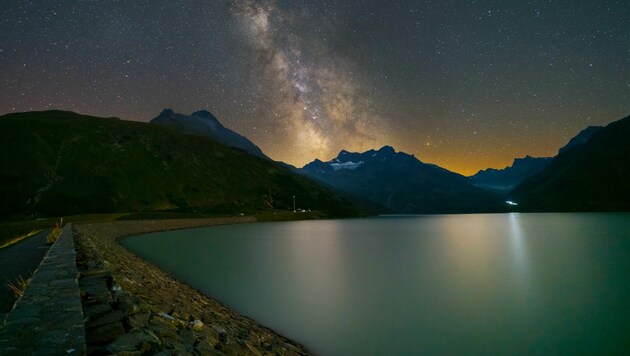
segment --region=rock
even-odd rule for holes
[[[127,351],[138,351],[142,353],[160,348],[160,341],[154,334],[140,331],[134,331],[134,332],[122,335],[106,346],[106,350],[114,354]]]
[[[148,313],[138,313],[136,314],[130,315],[127,320],[128,325],[132,329],[136,328],[140,329],[141,328],[145,328],[149,323],[149,318],[150,314]]]
[[[183,342],[187,345],[195,345],[198,338],[197,334],[192,330],[188,329],[183,329],[179,331],[179,333]]]
[[[123,314],[120,310],[115,310],[115,311],[105,314],[87,323],[86,328],[91,329],[100,327],[104,325],[113,323],[118,322],[123,318]]]
[[[215,351],[214,345],[210,343],[208,339],[200,338],[195,345],[195,350],[198,354],[205,355],[213,354]]]
[[[263,350],[270,351],[272,349],[272,345],[268,342],[266,341],[262,341],[260,344],[260,345]]]
[[[202,321],[197,319],[192,322],[191,321],[191,326],[193,330],[198,331],[204,330],[203,329],[204,325]]]
[[[98,328],[93,329],[90,333],[87,334],[87,344],[92,345],[105,345],[115,340],[119,337],[125,333],[122,323],[118,322],[104,325]]]
[[[172,311],[168,314],[171,316],[176,319],[184,320],[187,319],[181,316],[183,315],[181,315],[176,311]]]
[[[246,354],[246,350],[240,345],[236,343],[232,343],[234,344],[225,345],[222,347],[222,351],[226,354],[231,356],[240,355]]]
[[[177,320],[177,318],[168,314],[161,312],[157,314],[157,315],[163,318],[168,320],[175,321]]]
[[[124,312],[127,315],[138,313],[142,310],[141,309],[140,305],[138,305],[136,298],[134,298],[130,296],[125,294],[122,294],[118,296],[118,308]]]
[[[211,328],[206,328],[204,331],[204,336],[203,341],[208,343],[209,344],[214,348],[219,344],[221,339],[219,333],[215,330]]]
[[[84,306],[84,316],[91,319],[95,319],[98,318],[103,315],[109,313],[113,311],[110,304],[105,302],[106,303],[93,304]]]
[[[221,334],[220,337],[221,343],[225,345],[232,344],[239,344],[239,340],[235,335],[229,334]]]
[[[262,356],[262,353],[256,348],[250,344],[249,343],[245,343],[245,345],[247,349],[247,353],[250,355],[258,356]]]
[[[170,328],[175,329],[187,326],[187,323],[186,323],[167,314],[163,313],[159,313],[154,315],[150,318],[150,324],[159,325],[168,325]]]
[[[149,327],[164,343],[166,347],[168,343],[169,344],[173,344],[181,343],[181,338],[177,331],[177,326],[176,321],[167,319],[159,316],[154,316],[150,318]]]
[[[299,356],[303,353],[298,352],[299,350],[291,345],[285,345],[286,347],[287,348],[283,350],[282,355],[287,356]]]
[[[168,351],[170,351],[172,355],[190,355],[194,353],[194,347],[191,345],[186,345],[179,343],[174,343],[170,344],[166,344]]]
[[[219,336],[223,338],[227,333],[226,329],[220,326],[215,324],[210,324],[211,328],[215,330],[219,335]]]

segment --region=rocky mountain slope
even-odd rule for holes
[[[253,155],[269,159],[262,151],[261,149],[245,137],[223,126],[215,116],[206,110],[197,111],[188,116],[183,114],[176,113],[170,109],[166,109],[161,112],[159,116],[151,120],[150,123],[179,130],[182,132],[195,135],[209,137],[227,146],[239,148]]]
[[[465,177],[434,165],[421,162],[415,156],[396,151],[390,145],[377,150],[371,150],[361,153],[341,151],[336,158],[328,162],[316,160],[303,167],[303,172],[329,185],[384,206],[392,211],[402,213],[457,213],[491,211],[498,209],[500,200],[496,195],[470,184]]]

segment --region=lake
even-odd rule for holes
[[[630,346],[630,214],[568,214],[513,214],[394,216],[359,219],[243,224],[157,233],[123,239],[124,246],[211,297],[283,335],[302,343],[314,353],[325,355],[496,354],[611,354],[626,352]]]

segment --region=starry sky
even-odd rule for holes
[[[362,151],[387,145],[466,176],[487,167],[504,168],[517,156],[553,156],[566,141],[588,125],[603,125],[630,114],[630,1],[617,1],[488,1],[367,1],[209,0],[29,1],[3,0],[0,9],[0,113],[63,108],[85,114],[149,122],[165,107],[187,114],[204,108],[213,112],[224,125],[248,137],[271,157],[300,167],[316,158],[329,161],[341,150]]]

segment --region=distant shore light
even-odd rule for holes
[[[513,206],[517,206],[518,204],[518,203],[508,200],[507,199],[506,204]]]

